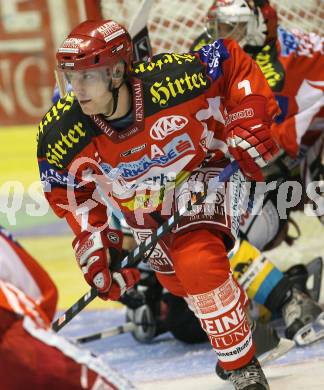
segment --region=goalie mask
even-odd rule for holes
[[[206,25],[206,29],[209,36],[214,39],[229,38],[236,40],[243,49],[246,46],[262,46],[276,39],[277,35],[277,17],[276,12],[269,4],[268,0],[216,0],[208,11]]]
[[[111,20],[104,20],[100,21],[86,21],[77,26],[67,37],[59,48],[56,55],[57,63],[57,81],[61,96],[65,95],[67,91],[72,89],[81,106],[82,110],[87,114],[95,114],[95,112],[87,112],[90,101],[94,101],[102,98],[102,104],[106,104],[106,98],[112,95],[113,101],[112,115],[116,110],[118,98],[118,91],[125,80],[125,76],[131,67],[132,59],[132,44],[130,36],[123,26]]]

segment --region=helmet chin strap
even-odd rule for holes
[[[113,107],[112,111],[108,116],[108,113],[104,113],[104,116],[107,118],[111,118],[109,117],[113,116],[117,109],[118,104],[118,100],[119,90],[120,87],[116,88],[113,88],[113,89],[109,91],[112,93],[113,103]]]
[[[106,118],[111,118],[109,117],[113,116],[117,109],[118,105],[119,90],[125,81],[125,77],[124,76],[124,80],[120,83],[118,87],[113,87],[113,79],[114,78],[110,79],[108,89],[112,94],[113,102],[113,107],[112,111],[109,115],[105,114],[104,114]]]
[[[108,88],[111,93],[112,93],[113,103],[113,107],[112,111],[109,115],[105,113],[104,114],[106,118],[111,118],[109,117],[113,116],[117,109],[118,103],[119,90],[122,84],[119,87],[115,88],[112,87],[112,81],[110,81],[109,88]]]

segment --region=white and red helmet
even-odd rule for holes
[[[207,33],[214,39],[231,38],[238,26],[245,26],[245,31],[244,36],[240,37],[238,42],[242,48],[247,45],[252,46],[261,46],[277,38],[277,15],[275,10],[270,5],[268,0],[215,0],[208,12],[207,17]],[[228,25],[226,36],[220,33],[222,25]]]

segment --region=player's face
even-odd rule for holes
[[[112,94],[109,90],[109,86],[111,82],[111,73],[109,68],[105,67],[106,68],[93,69],[78,71],[65,71],[65,76],[72,89],[75,94],[83,112],[88,115],[102,114],[109,113],[112,102]]]
[[[246,36],[247,32],[247,22],[237,22],[233,23],[227,21],[219,20],[216,16],[208,18],[207,23],[207,31],[210,36],[214,39],[233,39],[239,42]]]
[[[221,37],[228,38],[232,39],[238,42],[240,42],[247,34],[247,23],[243,22],[239,23],[234,23],[236,24],[228,23],[219,23],[218,28],[219,34]]]

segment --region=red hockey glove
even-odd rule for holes
[[[74,240],[72,244],[76,254],[76,259],[84,275],[85,279],[89,285],[98,289],[99,297],[105,300],[118,300],[123,293],[128,289],[134,286],[140,280],[140,272],[134,268],[121,269],[113,273],[111,270],[112,263],[120,257],[122,246],[122,233],[116,230],[107,229],[91,233],[85,231],[80,233]]]
[[[241,104],[229,113],[226,122],[225,136],[230,154],[237,160],[244,175],[249,179],[257,181],[263,181],[264,177],[261,169],[267,165],[279,151],[277,146],[271,135],[270,129],[271,123],[271,119],[266,112],[266,104],[267,100],[264,96],[258,95],[250,95],[242,100]]]

